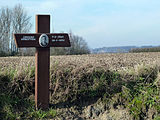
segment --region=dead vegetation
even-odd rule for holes
[[[90,106],[95,103],[100,99],[109,108],[114,107],[112,111],[116,111],[119,107],[124,111],[128,110],[128,111],[133,117],[133,119],[158,119],[160,112],[160,91],[159,93],[160,86],[159,81],[160,59],[160,53],[127,53],[125,54],[113,54],[83,55],[61,56],[51,56],[50,75],[50,101],[51,105],[55,108],[71,108],[77,106],[79,107],[75,110],[82,111]],[[0,79],[1,91],[10,91],[6,94],[10,94],[19,98],[33,98],[30,96],[34,96],[34,68],[35,70],[34,61],[34,57],[12,57],[6,58],[0,58]],[[107,117],[103,114],[107,111],[99,111],[98,117],[92,115],[88,117],[87,113],[76,112],[71,115],[79,116],[84,119],[89,119],[100,118],[101,115]],[[62,112],[63,116],[67,116],[63,110],[59,110],[64,112]],[[5,79],[9,81],[4,84]],[[92,108],[97,109],[96,107],[92,106]],[[149,113],[150,110],[153,113]],[[58,116],[61,118],[61,115]],[[70,117],[73,119],[74,117]]]

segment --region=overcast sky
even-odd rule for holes
[[[69,32],[70,30],[77,35],[81,36],[85,39],[88,44],[90,48],[106,47],[115,46],[123,46],[134,45],[138,46],[147,45],[160,45],[160,0],[0,0],[0,7],[5,6],[12,7],[16,4],[21,3],[28,13],[32,18],[33,27],[31,32],[35,32],[35,14],[51,14],[51,32],[61,32],[61,31],[65,32]]]

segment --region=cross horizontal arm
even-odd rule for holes
[[[29,33],[25,34],[14,34],[14,36],[15,42],[17,47],[42,47],[39,42],[40,36],[43,34],[38,33],[34,34],[30,34]],[[49,42],[47,46],[44,47],[68,47],[72,46],[70,44],[69,37],[67,33],[48,33],[44,34],[47,35],[49,40]]]

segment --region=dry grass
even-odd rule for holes
[[[51,94],[54,98],[52,99],[58,99],[56,100],[62,99],[62,96],[66,97],[70,92],[74,92],[81,88],[85,88],[83,87],[94,82],[91,79],[93,73],[94,73],[98,70],[102,70],[107,73],[104,74],[113,74],[115,73],[111,73],[116,71],[118,72],[123,71],[121,72],[132,74],[140,74],[140,72],[144,73],[143,72],[144,67],[148,66],[150,67],[155,66],[159,66],[160,64],[160,53],[155,52],[157,53],[139,53],[107,54],[100,54],[82,55],[60,56],[51,56],[50,65],[51,63],[50,67],[51,85],[50,83]],[[14,77],[15,78],[12,86],[16,86],[17,84],[17,79],[20,81],[26,81],[27,83],[32,81],[33,83],[31,84],[33,87],[34,81],[34,73],[35,61],[35,57],[1,57],[0,60],[0,71],[9,74],[12,72],[12,77]],[[130,81],[133,78],[127,78],[129,79],[123,78]],[[86,82],[87,79],[90,82]]]
[[[94,55],[96,54],[86,55],[82,55],[60,56],[51,56],[50,65],[50,81],[51,103],[55,104],[69,102],[74,102],[78,99],[92,98],[105,96],[107,97],[111,97],[115,94],[123,91],[122,86],[125,84],[127,87],[127,89],[133,90],[135,89],[127,86],[136,86],[137,82],[135,81],[141,79],[148,84],[152,83],[153,80],[156,79],[156,84],[160,85],[159,84],[159,77],[157,78],[158,73],[160,68],[160,53],[155,53],[136,53],[114,54],[102,54]],[[29,95],[25,97],[27,97],[34,94],[34,79],[35,57],[0,57],[0,73],[7,74],[12,77],[12,81],[9,86],[14,93],[12,94],[17,94],[21,97],[24,97],[24,93],[25,94]],[[20,87],[22,89],[16,89]]]
[[[102,54],[80,55],[62,56],[51,56],[51,69],[54,69],[55,67],[66,68],[70,68],[70,67],[75,69],[84,68],[100,68],[114,70],[121,70],[135,67],[136,65],[145,64],[143,65],[159,64],[160,62],[160,53],[127,53],[125,54]],[[12,68],[16,69],[21,70],[28,66],[34,66],[34,62],[35,58],[33,57],[1,57],[0,60],[0,68],[3,72],[4,71],[7,69]]]

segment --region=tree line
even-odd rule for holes
[[[160,47],[154,47],[150,48],[135,48],[129,51],[130,53],[134,53],[147,52],[160,52]]]
[[[30,55],[34,55],[35,51],[35,48],[20,48],[20,49],[16,47],[15,42],[13,36],[14,33],[29,33],[32,27],[31,20],[31,16],[28,15],[26,10],[25,10],[21,4],[18,4],[13,7],[14,8],[4,7],[0,8],[0,56],[7,56],[12,55],[10,56],[19,55],[26,55],[24,56]],[[89,54],[90,52],[89,48],[87,44],[83,38],[77,35],[74,35],[71,31],[69,34],[71,43],[71,47],[67,48],[51,48],[51,55],[65,55],[82,54]]]

